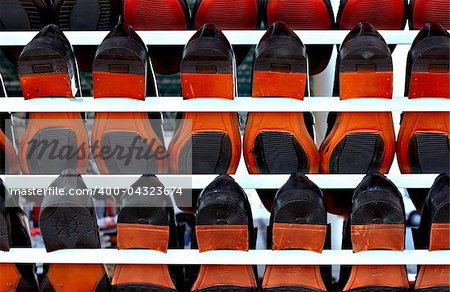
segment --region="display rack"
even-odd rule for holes
[[[0,252],[0,263],[6,262],[25,263],[35,262],[42,263],[80,263],[153,264],[206,264],[229,265],[252,264],[269,265],[315,265],[370,264],[385,265],[400,264],[441,265],[450,263],[450,251],[439,251],[409,250],[401,252],[385,251],[371,251],[355,253],[347,250],[326,250],[322,254],[306,251],[287,251],[253,250],[248,252],[236,251],[213,251],[200,253],[196,250],[170,250],[166,253],[146,250],[85,249],[64,250],[48,253],[43,249],[12,249],[8,252]],[[88,97],[74,99],[60,98],[28,100],[21,98],[8,98],[1,101],[0,112],[115,112],[188,111],[207,112],[220,111],[259,112],[326,111],[450,111],[450,99],[434,98],[409,99],[404,97],[396,97],[391,100],[387,99],[365,98],[341,101],[336,97],[308,97],[303,101],[286,98],[245,98],[239,97],[234,100],[225,100],[210,98],[204,98],[196,100],[184,100],[180,97],[148,98],[144,101],[112,98],[96,99]],[[185,45],[195,31],[138,31],[146,45]],[[295,31],[305,44],[340,45],[349,32],[344,30]],[[245,189],[263,188],[279,188],[287,179],[288,175],[235,175],[235,179]],[[320,188],[355,188],[364,175],[323,175],[308,175]],[[387,175],[399,188],[429,188],[438,174],[419,174],[417,175]],[[86,31],[82,32],[64,32],[73,46],[99,45],[108,32]],[[232,45],[256,45],[266,31],[260,30],[252,31],[223,31]],[[25,46],[37,32],[0,32],[0,46]],[[379,31],[388,44],[410,45],[419,31],[384,31]],[[192,175],[192,188],[204,188],[215,176],[213,175]],[[43,185],[47,186],[56,176],[41,176]],[[99,176],[83,176],[88,187],[94,178],[97,185]],[[21,176],[26,187],[27,176]],[[394,72],[394,77],[405,72]],[[0,176],[5,180],[10,176]]]

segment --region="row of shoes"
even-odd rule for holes
[[[309,266],[267,266],[260,282],[255,269],[251,265],[230,266],[220,265],[184,266],[150,265],[130,265],[116,265],[112,279],[112,291],[258,291],[259,287],[265,291],[407,291],[410,287],[405,267],[400,265],[382,266],[342,266],[338,283],[332,284],[329,267]],[[401,194],[394,184],[383,175],[374,173],[366,176],[353,193],[351,212],[344,225],[342,248],[359,252],[367,250],[385,250],[402,251],[405,247],[405,210]],[[330,230],[327,225],[327,209],[321,190],[303,174],[294,173],[277,193],[274,199],[267,239],[267,248],[274,250],[307,250],[319,253],[330,248]],[[256,236],[250,205],[246,194],[234,179],[227,175],[220,175],[203,190],[197,201],[191,248],[204,252],[212,250],[236,250],[247,251],[255,248]],[[119,249],[146,249],[165,252],[170,248],[184,248],[171,199],[167,196],[140,196],[136,194],[121,197],[117,228]],[[60,196],[45,196],[40,211],[40,225],[47,252],[69,248],[100,248],[100,244],[93,200],[90,196]],[[449,174],[443,174],[437,177],[426,198],[419,229],[414,230],[416,249],[426,249],[431,251],[450,249],[450,219]],[[49,264],[40,284],[40,291],[110,291],[109,277],[103,265]],[[0,208],[0,249],[8,251],[10,247],[30,247],[29,235],[22,210],[12,202],[4,202],[12,199],[2,182]],[[0,264],[0,291],[37,291],[38,287],[33,265]],[[419,268],[414,288],[418,291],[450,291],[450,266],[425,266]],[[75,171],[69,170],[61,174],[49,187],[60,187],[66,195],[71,190],[87,189],[82,179]],[[165,187],[155,175],[145,175],[132,185],[132,189],[147,187]]]
[[[412,0],[408,6],[408,0],[341,0],[336,22],[330,0],[196,0],[189,4],[187,0],[112,0],[94,1],[72,0],[32,0],[24,2],[19,0],[3,0],[0,15],[0,28],[8,30],[38,30],[50,23],[58,25],[64,30],[109,30],[117,23],[120,16],[136,30],[169,30],[198,29],[205,24],[214,23],[222,29],[255,29],[269,26],[278,21],[284,21],[294,29],[331,29],[335,28],[350,29],[360,22],[369,22],[379,29],[404,29],[408,17],[410,29],[419,29],[429,22],[441,23],[446,29],[450,29],[450,4],[448,0]],[[157,73],[171,74],[179,71],[182,49],[177,47],[156,47],[151,52]],[[333,46],[308,46],[311,74],[317,74],[324,70],[329,62]],[[82,68],[88,71],[91,69],[93,50],[79,48],[78,57],[82,64]],[[249,47],[236,48],[238,60],[242,61],[249,50]]]
[[[29,113],[26,130],[19,144],[18,159],[23,174],[57,174],[68,167],[85,174],[88,166],[88,153],[92,153],[101,174],[200,173],[235,173],[240,160],[242,148],[249,173],[290,173],[298,171],[306,173],[366,173],[371,171],[388,173],[396,152],[401,173],[440,173],[449,171],[449,159],[450,111],[428,113],[404,112],[399,134],[396,142],[391,112],[345,113],[329,114],[328,135],[318,150],[314,141],[313,121],[301,112],[273,113],[249,112],[242,146],[237,113],[180,113],[176,131],[166,152],[160,113],[95,113],[90,145],[86,128],[80,113]],[[157,96],[155,78],[145,45],[133,29],[125,24],[121,24],[108,34],[97,50],[93,66],[93,89],[95,98],[115,97],[142,100],[147,96]],[[361,22],[351,30],[341,46],[337,61],[335,87],[341,99],[367,97],[392,99],[393,73],[391,53],[385,41],[372,25]],[[49,97],[78,97],[81,93],[76,60],[71,46],[63,32],[55,25],[49,25],[39,32],[23,50],[18,63],[19,77],[25,99]],[[288,97],[302,100],[307,92],[308,60],[305,47],[297,35],[284,22],[276,22],[265,33],[255,51],[253,70],[252,97]],[[236,82],[234,54],[231,46],[219,28],[212,24],[206,24],[197,31],[185,47],[181,67],[181,86],[184,99],[211,97],[234,99]],[[427,24],[418,34],[408,55],[406,93],[409,98],[450,97],[450,34],[438,24]],[[6,153],[10,173],[17,173],[19,169],[14,150],[3,138],[2,148]],[[63,153],[69,149],[69,155],[53,157],[54,153]],[[125,149],[127,155],[119,151],[111,153],[111,149]]]

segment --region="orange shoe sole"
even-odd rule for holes
[[[132,288],[137,289],[160,289],[157,291],[175,291],[175,287],[169,272],[167,265],[117,265],[114,272],[114,276],[112,281],[113,291],[127,291]],[[140,224],[129,224],[119,223],[117,227],[118,231],[118,249],[128,249],[135,248],[156,250],[162,252],[167,252],[169,239],[169,226],[146,225]]]
[[[2,161],[5,161],[5,170],[7,174],[19,174],[20,172],[20,167],[18,161],[17,155],[12,144],[11,143],[6,137],[4,133],[0,129],[0,155],[4,156],[2,158],[1,156]]]

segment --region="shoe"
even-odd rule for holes
[[[268,248],[275,250],[290,250],[294,249],[303,250],[308,250],[321,253],[325,245],[327,234],[327,213],[321,190],[305,176],[299,173],[294,173],[278,192],[275,198],[270,221],[268,241]],[[328,291],[324,283],[319,266],[267,266],[264,275],[262,286],[263,291],[269,292],[282,291]]]
[[[402,173],[436,173],[449,172],[450,148],[450,112],[435,112],[431,113],[417,112],[405,112],[402,118],[400,130],[397,142],[397,156],[400,169]],[[418,34],[408,55],[405,95],[410,98],[433,97],[450,98],[450,74],[449,70],[450,60],[450,34],[443,28],[436,24],[427,24]]]
[[[11,124],[8,122],[12,119],[9,113],[0,113],[0,174],[20,174],[20,167],[18,161],[16,152],[9,136],[10,133],[6,130],[7,126]],[[2,98],[6,98],[6,91],[1,74],[0,75],[0,103]]]
[[[190,16],[189,7],[186,0],[124,0],[123,3],[124,18],[125,22],[131,26],[136,30],[185,30],[189,28]],[[160,74],[171,74],[178,73],[180,69],[180,65],[183,51],[183,47],[179,46],[151,46],[150,52],[155,71]]]
[[[0,180],[0,251],[9,251],[10,248],[31,248],[31,242],[28,224],[28,219],[22,210],[17,204],[9,193],[1,179]],[[34,264],[20,264],[0,263],[0,286],[1,291],[14,291],[33,292],[38,290],[38,283]]]
[[[214,24],[222,30],[252,30],[260,27],[262,16],[261,10],[262,6],[262,0],[195,0],[192,10],[191,25],[194,29],[199,29],[206,24]],[[233,47],[236,57],[237,63],[239,66],[248,54],[252,46],[240,45],[234,45]]]
[[[91,139],[93,155],[100,172],[104,174],[145,174],[166,173],[168,168],[162,128],[161,113],[150,114],[135,112],[128,113],[96,113],[95,116]],[[153,96],[157,96],[156,81],[151,64],[149,60],[146,47],[134,30],[127,24],[119,24],[112,32],[107,35],[97,50],[93,66],[93,82],[94,98],[116,97],[144,100],[147,93]],[[105,153],[105,149],[122,149],[111,153]]]
[[[197,113],[184,113],[169,147],[171,172],[178,173],[211,174],[232,173],[236,171],[241,156],[241,141],[237,113]],[[229,99],[234,99],[236,87],[234,54],[229,42],[217,26],[210,24],[204,26],[196,32],[187,45],[184,52],[181,67],[182,94],[185,99],[208,97],[215,97]]]
[[[175,248],[179,247],[176,228],[175,213],[169,196],[161,196],[143,197],[137,194],[146,189],[164,189],[164,187],[157,177],[148,175],[142,177],[129,188],[136,193],[130,196],[126,195],[121,198],[117,229],[118,243],[118,249],[147,249],[156,250],[162,252],[167,252],[168,247]],[[176,283],[183,280],[182,275],[176,275],[172,269],[166,265],[117,265],[115,269],[112,283],[114,291],[118,292],[123,291],[176,291]]]
[[[304,120],[303,113],[248,113],[244,139],[244,156],[249,173],[253,174],[264,173],[290,173],[298,171],[305,173],[316,173],[319,169],[319,154],[316,146],[308,131]],[[303,100],[307,82],[307,58],[304,45],[294,32],[282,22],[276,22],[269,29],[263,37],[256,49],[253,68],[252,97],[290,97]]]
[[[280,0],[266,0],[264,21],[268,27],[278,21],[284,21],[291,29],[312,30],[317,29],[328,30],[334,28],[334,16],[330,0],[292,0],[288,1]],[[313,75],[321,73],[328,65],[333,50],[333,46],[321,45],[307,45],[306,50],[309,60],[309,73]]]
[[[448,0],[411,0],[409,10],[409,23],[410,29],[420,29],[428,23],[437,23],[441,25],[446,29],[450,29],[450,4]]]
[[[387,173],[392,163],[395,152],[395,135],[391,112],[369,113],[338,113],[337,118],[329,133],[320,148],[321,163],[320,168],[321,173],[361,173],[376,172]],[[393,71],[391,53],[383,38],[372,25],[360,23],[352,29],[344,41],[340,50],[337,63],[337,77],[341,99],[346,99],[363,97],[386,98],[392,98],[393,82]]]
[[[47,252],[50,252],[63,249],[92,249],[101,248],[100,239],[97,223],[97,219],[95,211],[94,201],[80,175],[75,170],[65,170],[50,186],[50,188],[56,188],[65,195],[51,196],[45,196],[41,204],[39,223],[43,239]],[[108,276],[104,265],[100,264],[51,264],[47,267],[47,271],[41,283],[41,291],[60,291],[58,290],[86,292],[93,291],[99,292],[110,291],[110,285]],[[75,193],[82,193],[87,195],[77,196],[69,195]]]
[[[26,1],[20,0],[3,0],[0,13],[0,30],[39,30],[50,21],[49,7],[46,0],[30,0]]]
[[[450,249],[450,217],[449,213],[450,207],[449,186],[450,178],[449,174],[440,174],[436,179],[426,198],[421,219],[420,226],[417,230],[413,230],[415,245],[416,249],[427,249],[431,251],[440,250],[446,250]],[[420,266],[415,285],[415,291],[450,291],[450,279],[448,276],[450,273],[450,264],[443,266]]]
[[[83,174],[87,170],[89,149],[87,132],[80,113],[29,113],[26,130],[19,146],[19,159],[23,174],[60,174],[64,169],[72,168]],[[75,58],[70,44],[60,29],[54,25],[48,25],[35,36],[32,40],[23,50],[18,63],[18,72],[23,94],[26,100],[34,98],[51,97],[63,97],[72,98],[80,94],[79,77]]]
[[[351,29],[360,22],[366,22],[372,24],[377,30],[399,30],[404,28],[406,24],[407,12],[407,0],[341,0],[337,18],[337,24],[340,29]]]
[[[210,184],[204,189],[199,198],[197,203],[196,224],[196,238],[198,247],[200,252],[204,252],[212,250],[238,250],[247,251],[255,248],[256,239],[250,205],[247,196],[241,187],[229,175],[220,175]],[[221,291],[257,291],[257,284],[253,266],[233,266],[201,265],[198,277],[191,290],[204,292]]]
[[[349,218],[344,225],[343,249],[352,249],[355,253],[367,250],[386,250],[403,251],[405,247],[405,212],[402,197],[396,186],[383,175],[374,173],[367,175],[354,191],[352,203],[352,210]],[[409,283],[405,266],[398,266],[394,265],[388,266],[370,265],[372,266],[341,266],[340,286],[339,291],[409,291]]]

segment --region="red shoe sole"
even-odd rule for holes
[[[376,1],[370,0],[347,0],[340,7],[338,15],[338,21],[339,28],[348,29],[352,29],[358,22],[367,22],[371,24],[379,30],[386,29],[402,29],[406,22],[405,14],[406,8],[406,0],[380,0]]]
[[[0,129],[0,155],[4,155],[5,157],[5,170],[7,174],[19,174],[20,172],[20,168],[16,152],[15,151],[13,146],[10,141],[6,138],[5,134]]]
[[[4,264],[0,264],[0,287],[2,287],[2,291],[17,291],[19,283],[21,276],[15,264],[11,264],[8,263]]]
[[[203,25],[209,23],[213,23],[222,29],[255,29],[258,25],[258,15],[259,9],[257,0],[197,0],[194,6],[193,13],[193,20],[194,28],[198,29]]]
[[[98,264],[51,264],[47,273],[46,277],[53,288],[57,291],[72,291],[77,292],[96,291],[98,284],[103,278],[106,272],[104,265]]]
[[[438,23],[446,29],[450,29],[450,8],[448,0],[412,0],[411,7],[411,12],[410,27],[414,29],[420,29],[427,23]]]

